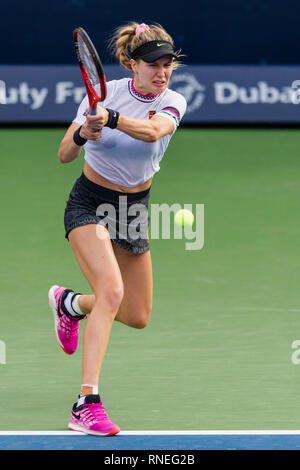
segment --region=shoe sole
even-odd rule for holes
[[[55,289],[59,287],[60,286],[54,285],[49,289],[48,294],[48,302],[54,318],[54,328],[57,341],[59,345],[64,352],[69,355],[73,354],[73,352],[69,352],[65,349],[60,340],[58,335],[57,326],[57,319],[56,302],[54,292]]]
[[[120,432],[120,428],[118,427],[113,430],[109,433],[102,433],[100,432],[87,430],[80,426],[76,425],[72,424],[74,423],[69,423],[68,428],[69,429],[73,431],[80,432],[82,432],[86,434],[91,435],[106,437],[114,435]]]

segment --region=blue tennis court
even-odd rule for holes
[[[300,431],[194,431],[189,433],[185,431],[165,432],[142,431],[138,432],[124,431],[114,437],[106,438],[85,435],[80,433],[54,431],[20,432],[9,431],[0,433],[0,450],[130,450],[230,450],[300,450]]]

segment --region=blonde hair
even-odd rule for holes
[[[170,42],[174,47],[174,42],[172,38],[161,25],[157,23],[149,25],[149,29],[145,29],[136,35],[136,30],[139,25],[137,22],[130,22],[117,28],[109,41],[109,46],[112,52],[122,66],[131,71],[132,69],[130,62],[130,51],[132,52],[137,48],[145,43],[152,41],[165,41]],[[174,70],[182,65],[176,60],[174,63]],[[178,51],[178,57],[180,57],[180,51]]]

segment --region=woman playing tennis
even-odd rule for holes
[[[161,26],[140,24],[132,22],[117,29],[112,41],[113,48],[120,64],[132,73],[133,77],[107,82],[107,98],[98,106],[96,116],[88,112],[88,98],[84,98],[78,109],[77,115],[67,131],[59,147],[58,156],[62,163],[71,162],[79,156],[83,145],[85,150],[83,172],[76,181],[67,201],[64,218],[66,235],[81,270],[92,290],[93,295],[82,295],[64,287],[52,286],[48,294],[49,304],[54,315],[57,341],[67,354],[73,354],[77,348],[79,322],[86,318],[83,339],[82,377],[80,395],[72,410],[69,425],[70,429],[96,435],[107,436],[118,433],[121,429],[109,419],[98,392],[99,376],[114,319],[134,328],[144,328],[148,323],[152,306],[152,268],[148,237],[148,203],[153,175],[160,170],[159,163],[186,110],[185,97],[167,88],[173,71],[178,65],[178,55],[175,51],[172,38]],[[139,207],[139,217],[134,209]]]

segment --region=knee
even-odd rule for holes
[[[147,309],[141,309],[138,313],[133,321],[132,326],[133,327],[137,329],[141,329],[145,328],[148,324],[150,319],[151,312],[151,308]]]
[[[122,301],[124,293],[123,286],[121,285],[119,286],[114,286],[106,291],[103,296],[104,301],[109,310],[117,313]]]
[[[95,298],[96,302],[100,303],[104,307],[106,311],[113,313],[117,312],[121,304],[124,294],[124,289],[122,280],[112,280],[112,281],[101,286],[95,293]]]
[[[138,329],[142,329],[146,327],[148,325],[149,319],[144,318],[140,318],[140,319],[135,320],[132,325],[132,327]]]

